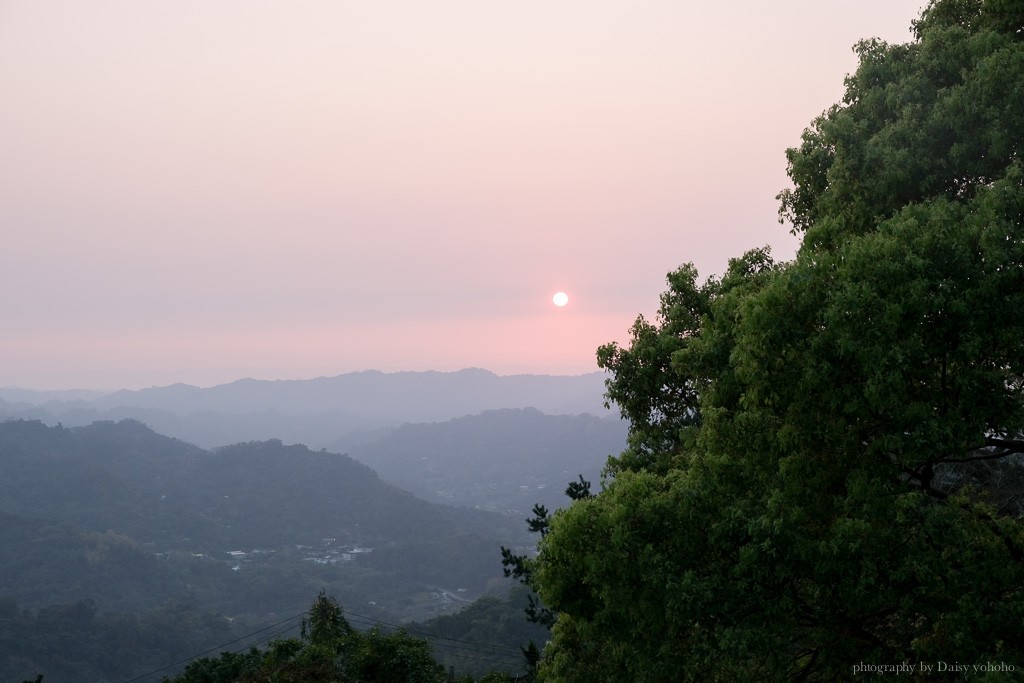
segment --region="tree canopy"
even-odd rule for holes
[[[792,189],[780,193],[781,215],[803,239],[795,260],[777,264],[763,248],[733,259],[724,275],[701,282],[690,264],[669,275],[656,321],[636,320],[628,347],[609,344],[598,350],[598,364],[610,372],[606,395],[632,423],[627,451],[609,460],[603,490],[553,514],[531,567],[531,583],[557,618],[539,670],[547,681],[840,680],[854,677],[853,665],[952,662],[982,665],[1024,669],[1024,162],[1024,9],[1012,0],[934,0],[914,24],[915,40],[905,45],[868,40],[858,44],[859,69],[847,78],[845,98],[814,121],[787,156]]]
[[[218,658],[203,657],[190,663],[183,673],[167,683],[226,683],[266,681],[305,683],[311,681],[337,682],[362,681],[380,683],[441,683],[447,679],[443,669],[432,657],[428,643],[424,640],[413,638],[402,632],[386,633],[377,628],[365,633],[352,628],[345,618],[340,604],[321,591],[302,623],[301,638],[273,640],[265,651],[253,648],[246,653],[223,652]]]

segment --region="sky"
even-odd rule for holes
[[[727,3],[685,0],[155,0],[0,0],[0,385],[42,389],[147,387],[182,382],[205,387],[241,378],[298,379],[362,370],[413,371],[483,367],[499,374],[577,374],[596,371],[595,348],[610,341],[625,343],[636,315],[653,316],[668,272],[692,261],[703,276],[721,273],[729,258],[768,244],[779,260],[791,258],[798,242],[778,220],[776,194],[788,186],[784,155],[814,118],[843,96],[843,77],[857,68],[853,43],[871,37],[905,43],[923,0],[737,0]],[[555,291],[569,293],[568,306],[553,306]]]

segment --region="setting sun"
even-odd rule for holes
[[[569,300],[568,296],[565,292],[559,291],[554,294],[552,298],[554,305],[558,307],[562,307],[566,306]]]

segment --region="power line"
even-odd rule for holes
[[[309,614],[308,610],[304,612],[287,618],[281,621],[262,628],[240,637],[227,643],[207,650],[191,656],[187,658],[167,665],[149,672],[140,676],[124,682],[125,683],[136,683],[154,675],[175,667],[192,662],[192,661],[208,654],[219,651],[224,651],[224,649],[241,641],[268,630],[276,628],[288,622],[304,617]],[[289,630],[295,626],[292,624],[282,632]],[[246,648],[252,646],[247,644]],[[258,643],[263,641],[255,641]]]
[[[424,637],[438,653],[470,660],[485,662],[494,666],[515,666],[524,664],[522,649],[498,643],[487,643],[439,635],[422,630],[395,624],[358,614],[342,608],[342,612],[352,620],[361,620],[364,624],[381,625],[411,633],[419,634]]]
[[[291,623],[278,631],[271,633],[260,639],[247,644],[233,652],[236,654],[274,640],[283,635],[296,628],[297,624]]]
[[[504,649],[517,655],[521,654],[518,648],[502,644],[494,643],[485,643],[478,641],[473,641],[438,635],[422,630],[389,623],[381,620],[377,620],[342,609],[343,613],[350,615],[354,617],[404,631],[410,633],[417,633],[421,635],[433,639],[450,641],[470,645],[474,645],[498,649]]]

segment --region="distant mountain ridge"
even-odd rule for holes
[[[275,410],[288,414],[339,411],[363,418],[386,416],[402,421],[438,421],[491,409],[533,407],[550,414],[603,413],[603,373],[568,376],[542,375],[499,375],[477,367],[453,372],[436,371],[387,373],[372,370],[304,380],[265,380],[245,379],[208,388],[202,388],[181,384],[133,391],[123,390],[91,401],[98,409],[131,406],[156,408],[178,413],[204,410],[229,413],[245,413]]]
[[[16,386],[0,387],[0,401],[4,400],[13,403],[27,403],[33,405],[37,405],[52,401],[66,401],[93,400],[108,395],[110,391],[83,389],[57,390],[43,390],[27,389]]]
[[[204,388],[181,384],[137,390],[123,390],[96,397],[88,395],[56,393],[0,388],[0,419],[37,419],[51,425],[61,422],[67,426],[83,426],[98,420],[138,419],[162,433],[208,448],[247,440],[279,438],[287,442],[302,442],[314,448],[326,447],[342,437],[407,423],[444,421],[489,410],[532,407],[547,414],[610,414],[603,404],[604,374],[599,372],[572,376],[542,375],[500,375],[474,367],[454,372],[396,372],[364,371],[304,380],[245,380]]]

